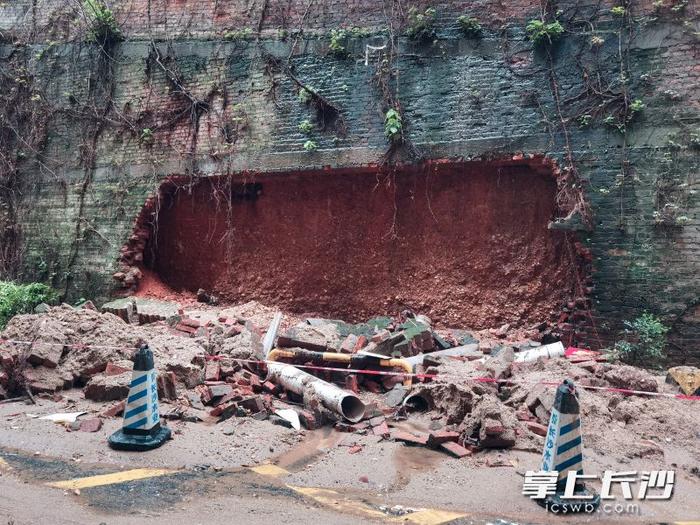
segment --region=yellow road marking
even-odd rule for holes
[[[309,497],[322,504],[331,507],[336,510],[344,511],[351,514],[361,514],[376,519],[387,519],[386,515],[380,511],[372,508],[362,503],[349,500],[336,491],[329,489],[286,485],[291,489],[302,495]]]
[[[282,468],[275,465],[269,464],[264,464],[257,466],[250,469],[254,472],[261,475],[274,477],[279,478],[290,474],[290,472]]]
[[[47,483],[48,486],[65,489],[79,489],[126,482],[136,480],[166,475],[177,471],[174,470],[158,469],[147,469],[136,469],[109,474],[93,476],[62,481],[57,482]]]
[[[396,519],[397,522],[409,522],[418,525],[438,525],[449,522],[456,519],[467,516],[465,514],[449,511],[434,509],[425,509],[402,516]]]

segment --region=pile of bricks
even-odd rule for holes
[[[395,441],[399,441],[411,446],[424,446],[443,451],[457,458],[462,458],[471,455],[475,449],[473,445],[464,443],[460,444],[460,433],[455,431],[445,430],[436,430],[429,433],[412,433],[404,431],[396,431],[392,432],[391,436]]]

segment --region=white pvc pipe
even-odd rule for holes
[[[538,347],[522,352],[515,353],[514,362],[526,362],[533,361],[541,357],[548,359],[563,356],[565,353],[565,349],[560,340],[558,342]]]
[[[366,408],[363,402],[356,395],[305,372],[291,365],[274,363],[268,363],[268,374],[267,379],[279,384],[288,390],[306,398],[308,395],[317,396],[325,407],[339,414],[351,422],[359,422],[364,416]]]
[[[267,356],[272,349],[282,320],[283,315],[281,312],[277,312],[272,320],[263,340],[263,347],[264,357],[267,358]]]

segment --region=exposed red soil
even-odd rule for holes
[[[522,164],[514,166],[479,163],[434,165],[387,174],[369,170],[354,173],[320,172],[250,176],[245,184],[229,177],[210,178],[191,186],[161,190],[157,232],[151,236],[145,253],[147,262],[167,284],[177,290],[205,289],[229,301],[258,300],[294,312],[312,312],[353,321],[409,308],[429,314],[439,324],[483,328],[508,323],[523,325],[549,320],[574,293],[576,278],[563,233],[546,229],[555,212],[556,179],[553,175]]]
[[[147,268],[141,268],[143,275],[138,284],[136,295],[143,297],[154,298],[169,301],[179,302],[183,305],[197,304],[196,294],[190,291],[184,290],[177,291],[172,288],[162,281],[158,275],[153,271]]]

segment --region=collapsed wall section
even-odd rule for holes
[[[441,324],[482,328],[508,323],[523,325],[549,320],[575,292],[576,271],[564,233],[547,228],[555,213],[556,181],[550,170],[523,164],[474,162],[470,163],[439,163],[401,168],[386,172],[376,169],[319,171],[250,176],[245,181],[235,177],[210,177],[197,182],[172,180],[162,189],[152,230],[147,236],[144,262],[174,289],[195,291],[201,288],[230,301],[258,300],[293,311],[356,320],[409,308],[424,312]]]

